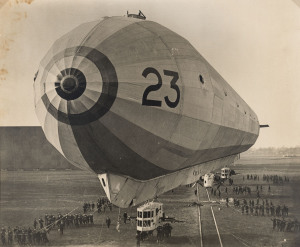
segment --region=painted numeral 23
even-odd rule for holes
[[[152,100],[147,98],[149,93],[153,91],[156,91],[160,89],[162,85],[162,78],[158,71],[155,68],[149,67],[143,71],[142,75],[146,78],[151,73],[156,75],[158,81],[157,84],[151,85],[146,88],[143,94],[142,103],[142,105],[152,106],[156,106],[161,107],[162,101],[156,100]],[[166,103],[170,108],[174,108],[178,105],[180,98],[180,90],[177,84],[175,83],[178,81],[179,77],[178,73],[173,71],[165,70],[164,71],[163,69],[164,75],[173,77],[172,78],[170,82],[170,87],[175,90],[177,94],[176,99],[175,101],[170,101],[168,96],[164,97]]]

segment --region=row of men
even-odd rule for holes
[[[53,215],[47,215],[46,213],[45,218],[46,225],[49,229],[49,227],[53,228],[56,226],[60,227],[60,225],[63,225],[63,227],[73,227],[71,226],[79,227],[80,225],[93,224],[94,222],[94,217],[92,213],[88,215],[79,213],[80,214],[68,214],[64,216],[63,216],[59,213],[57,217],[56,217]],[[36,220],[35,218],[34,224],[34,228],[36,228]],[[42,221],[40,217],[39,222]],[[40,228],[42,228],[41,225],[40,223]]]
[[[93,202],[84,202],[83,207],[83,212],[85,213],[89,211],[94,211],[95,207],[96,205],[97,206],[97,210],[99,214],[102,210],[105,212],[106,208],[109,208],[111,212],[112,210],[112,205],[110,201],[106,197],[103,197],[99,198],[96,204]]]
[[[109,201],[109,203],[103,203],[105,204],[97,203],[97,212],[100,213],[103,211],[104,212],[105,212],[107,208],[111,211],[112,211],[112,205]]]
[[[266,198],[267,199],[263,199],[257,198],[256,201],[257,206],[259,204],[260,204],[268,206],[270,205],[271,207],[273,204],[271,200],[269,204],[269,200]],[[254,206],[255,202],[255,200],[250,199],[249,202],[249,206],[250,205]],[[247,205],[248,203],[248,201],[245,199],[240,199],[242,200],[244,205]]]
[[[97,204],[98,203],[103,204],[107,203],[106,204],[110,203],[110,202],[107,197],[102,197],[98,198]]]
[[[268,181],[272,181],[275,184],[282,184],[284,182],[289,182],[289,177],[285,176],[284,177],[277,175],[273,175],[263,174],[263,181],[270,182]],[[259,182],[259,175],[257,175],[247,174],[246,178],[248,179],[246,180],[258,180]],[[244,175],[243,177],[243,181],[245,179]]]
[[[268,199],[261,199],[257,198],[256,203],[256,205],[260,204],[261,201],[263,207],[266,205],[266,211],[269,216],[268,210],[269,211],[270,211],[271,216],[281,216],[285,217],[288,216],[289,210],[288,206],[285,205],[285,204],[281,207],[279,204],[276,208],[270,200],[270,205]],[[254,200],[249,199],[249,205],[253,207],[254,207]],[[247,205],[247,200],[244,199],[244,205]],[[265,202],[266,200],[266,203]]]
[[[248,194],[251,194],[251,188],[247,186],[234,186],[233,189],[233,193],[238,195],[239,194],[246,194],[244,195]]]
[[[101,213],[101,211],[105,212],[108,207],[110,211],[112,211],[112,207],[113,207],[112,203],[107,199],[109,198],[103,197],[101,198],[99,198],[97,202],[97,212],[100,213]]]
[[[164,237],[171,237],[171,235],[172,227],[170,223],[167,223],[162,226],[158,226],[156,230],[157,230],[157,242],[159,243],[163,241]]]
[[[234,186],[233,189],[233,193],[237,195],[240,194],[242,194],[247,195],[247,194],[251,195],[252,190],[251,189],[249,186]],[[263,190],[263,185],[256,185],[256,191],[257,197],[261,197],[260,196],[259,190],[261,193]],[[272,186],[268,185],[268,192],[271,192],[271,187]]]
[[[263,185],[259,185],[261,186],[257,185],[256,188],[257,193],[258,192],[260,188],[261,193],[263,190]],[[269,184],[268,186],[268,192],[272,191],[271,190],[271,186]]]
[[[285,231],[290,232],[299,232],[300,230],[300,224],[297,219],[291,220],[285,220],[284,218],[280,219],[276,218],[271,219],[271,220],[273,223],[273,230],[277,229],[277,231],[281,231],[281,232]]]
[[[216,188],[218,189],[214,189],[212,186],[211,191],[211,195],[217,196],[218,194],[219,199],[221,197],[221,193],[220,189]],[[197,194],[197,190],[195,190],[195,196]]]
[[[268,181],[266,182],[273,181],[273,183],[277,184],[278,183],[289,182],[289,177],[287,176],[281,177],[283,176],[274,175],[270,175],[266,174],[268,175],[263,174],[263,181]]]
[[[247,176],[247,180],[258,180],[259,182],[259,175],[255,174],[247,174],[246,178]],[[243,179],[244,181],[244,177],[243,175]]]
[[[249,206],[247,202],[244,198],[244,203],[241,205],[239,200],[238,199],[234,199],[234,206],[236,207],[240,207],[242,212],[248,214],[250,210],[250,214],[257,216],[259,215],[264,216],[266,210],[266,215],[268,216],[287,217],[288,215],[288,208],[285,204],[282,208],[279,204],[276,208],[271,202],[271,205],[267,204],[266,206],[263,204],[258,204],[254,205],[254,200],[249,200]]]
[[[157,242],[160,243],[162,242],[165,237],[167,237],[165,238],[171,237],[171,233],[173,228],[172,227],[170,223],[166,223],[162,226],[158,226],[156,229],[157,233]],[[143,241],[147,239],[148,237],[153,236],[153,231],[146,231],[148,232],[142,231],[144,232],[137,231],[136,237],[137,241],[137,246],[140,246],[140,241]]]
[[[63,214],[62,216],[59,212],[57,217],[56,218],[53,214],[49,215],[46,213],[44,217],[44,221],[41,216],[38,220],[35,217],[33,224],[34,230],[35,228],[36,230],[38,223],[41,230],[44,226],[44,222],[45,224],[45,226],[48,227],[49,225],[53,225],[55,224],[59,225],[60,224],[60,220],[63,219]]]
[[[45,228],[41,229],[37,229],[25,228],[14,227],[16,228],[12,229],[9,226],[7,229],[3,228],[1,230],[1,239],[2,245],[6,245],[6,244],[10,245],[14,244],[25,245],[25,244],[32,245],[40,245],[48,243],[49,241],[47,237],[47,232]]]
[[[94,211],[95,205],[95,204],[93,201],[92,203],[88,202],[84,202],[83,207],[83,212],[85,213],[89,211]]]

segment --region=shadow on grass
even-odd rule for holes
[[[168,245],[179,246],[199,246],[199,236],[190,237],[186,236],[170,236],[172,237],[164,238],[162,242],[163,247],[165,245],[170,246]],[[156,235],[140,243],[144,243],[146,245],[152,245],[150,246],[157,244],[157,240]]]

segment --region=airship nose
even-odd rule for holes
[[[63,79],[60,84],[61,84],[61,87],[63,91],[67,93],[71,93],[77,89],[79,84],[78,79],[76,77],[72,76],[68,76],[64,78]]]
[[[50,115],[60,122],[70,125],[85,125],[98,120],[108,112],[112,106],[116,98],[118,89],[118,77],[114,65],[106,55],[98,50],[90,47],[80,46],[76,47],[66,47],[62,52],[58,52],[53,57],[52,53],[47,54],[43,61],[43,65],[40,66],[41,74],[35,79],[36,99],[41,98],[43,101],[37,101],[36,107],[39,108],[40,103]],[[41,114],[41,122],[45,125],[45,120],[49,120]]]
[[[57,94],[63,99],[68,100],[74,100],[78,98],[85,92],[87,84],[85,74],[84,76],[83,72],[77,69],[73,68],[69,69],[66,69],[60,72],[57,76],[57,81],[54,83]]]

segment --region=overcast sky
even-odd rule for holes
[[[147,19],[157,22],[176,32],[190,41],[193,45],[227,81],[257,114],[261,124],[270,124],[270,128],[261,130],[260,135],[255,147],[275,147],[300,145],[300,7],[299,0],[208,0],[186,1],[162,0],[158,1],[140,0],[125,1],[99,0],[56,0],[13,0],[4,2],[0,10],[0,126],[24,126],[39,125],[34,110],[33,97],[33,77],[38,68],[39,63],[55,40],[81,23],[99,19],[105,16],[116,16],[125,15],[127,10],[136,14],[139,9],[146,15]]]

